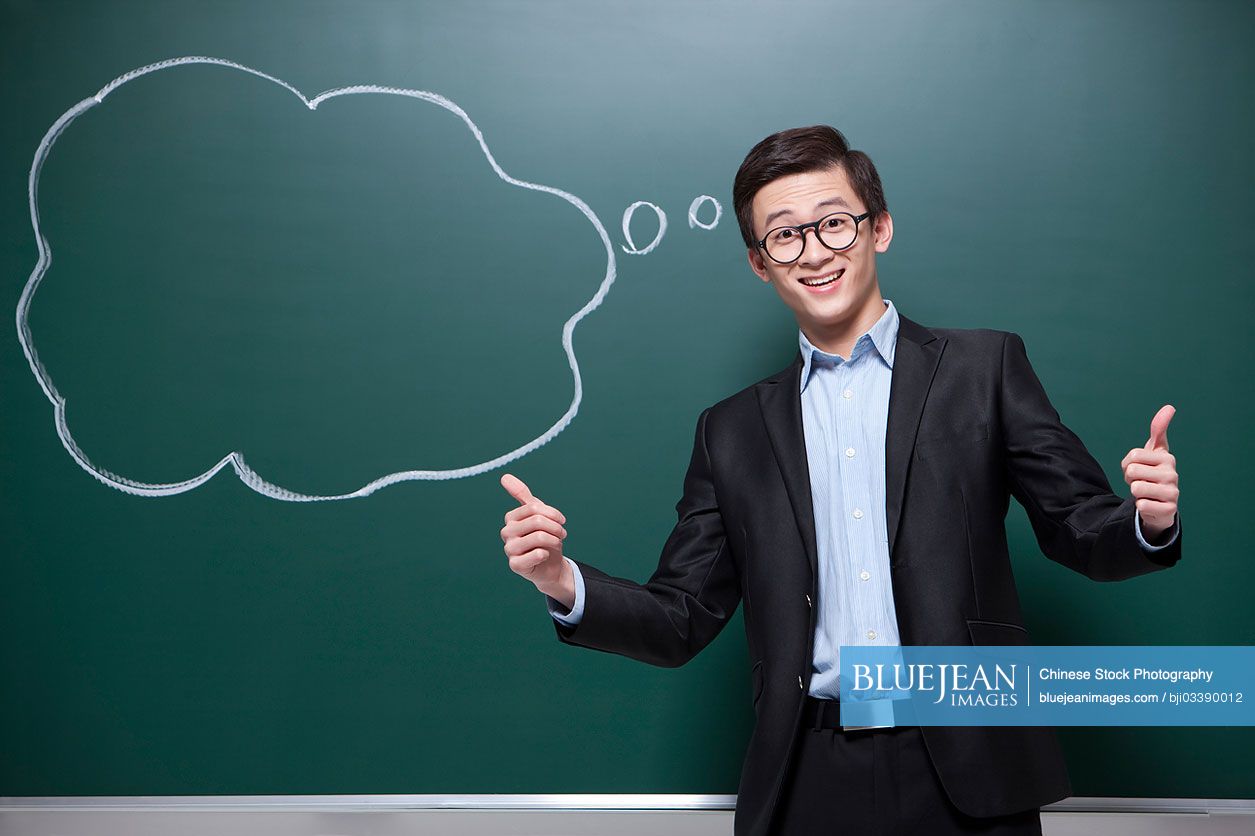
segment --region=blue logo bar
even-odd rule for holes
[[[1255,646],[922,646],[878,647],[844,646],[840,648],[840,717],[844,727],[927,726],[1255,726]]]

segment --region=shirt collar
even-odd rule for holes
[[[846,362],[852,362],[868,351],[874,348],[889,368],[893,367],[899,323],[899,317],[891,300],[881,299],[887,307],[880,317],[856,342],[848,361],[838,355],[827,353],[814,346],[799,328],[799,344],[803,360],[803,365],[800,382],[800,390],[804,391],[809,381],[811,373],[816,365],[815,358],[817,354],[821,364],[839,365]]]

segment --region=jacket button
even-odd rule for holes
[[[800,689],[804,689],[803,678],[799,675],[798,680]]]

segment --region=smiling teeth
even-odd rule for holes
[[[834,281],[841,275],[841,271],[840,271],[825,279],[808,281],[809,280],[801,280],[802,283],[811,287],[817,287],[825,285]]]

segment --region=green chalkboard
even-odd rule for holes
[[[539,593],[507,570],[498,531],[511,501],[497,483],[502,461],[568,517],[568,552],[615,575],[645,580],[670,529],[698,412],[791,361],[797,327],[774,293],[749,273],[730,209],[730,179],[748,147],[773,130],[818,122],[834,124],[879,164],[897,235],[878,265],[883,290],[906,316],[928,325],[1017,331],[1058,409],[1123,490],[1118,463],[1168,401],[1191,542],[1178,568],[1122,584],[1095,584],[1042,558],[1018,506],[1007,520],[1026,619],[1039,644],[1250,644],[1255,637],[1248,475],[1255,415],[1245,329],[1253,314],[1252,7],[1247,3],[511,3],[6,3],[0,4],[2,273],[12,329],[0,352],[0,795],[659,792],[733,793],[752,719],[747,656],[739,613],[719,640],[684,669],[664,670],[559,644]],[[1251,729],[1064,729],[1078,796],[1255,797]],[[38,247],[27,193],[32,164],[38,164]]]

